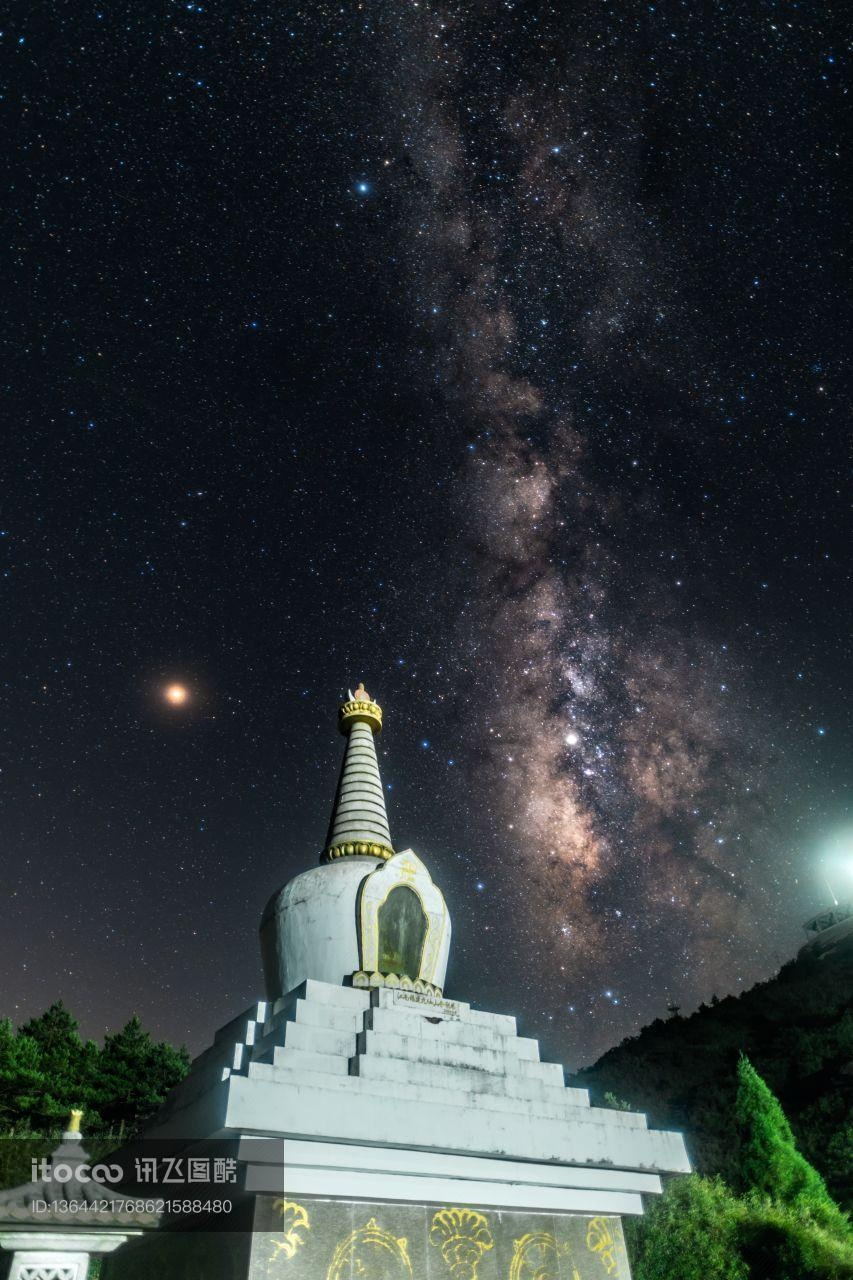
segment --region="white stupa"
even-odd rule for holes
[[[321,864],[290,880],[268,903],[261,921],[261,948],[268,998],[276,1002],[308,979],[358,987],[382,985],[442,993],[450,942],[450,921],[444,898],[413,851],[393,852],[374,739],[382,728],[382,711],[361,685],[339,709],[339,727],[347,743]]]
[[[273,896],[263,915],[260,940],[268,995],[223,1028],[172,1095],[149,1136],[177,1139],[191,1147],[201,1138],[232,1138],[241,1163],[241,1186],[253,1203],[252,1232],[241,1274],[299,1280],[343,1280],[355,1275],[382,1280],[592,1280],[630,1277],[620,1216],[643,1213],[643,1196],[661,1192],[660,1172],[687,1172],[689,1164],[681,1134],[649,1130],[642,1114],[592,1107],[586,1090],[566,1087],[561,1065],[541,1061],[537,1041],[518,1035],[515,1017],[484,1012],[443,993],[451,931],[448,909],[424,862],[411,849],[394,852],[374,745],[383,717],[378,706],[361,686],[340,708],[339,724],[348,741],[321,864],[298,875]]]

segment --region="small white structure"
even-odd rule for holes
[[[0,1249],[13,1252],[7,1280],[86,1280],[90,1259],[112,1253],[129,1239],[156,1225],[158,1220],[156,1214],[101,1207],[104,1199],[115,1195],[109,1186],[93,1178],[89,1155],[83,1146],[79,1125],[82,1112],[74,1110],[61,1143],[45,1162],[46,1168],[30,1181],[0,1193]]]
[[[249,1277],[279,1275],[289,1280],[339,1280],[354,1274],[386,1280],[531,1280],[548,1277],[588,1280],[630,1276],[621,1229],[621,1214],[642,1214],[642,1196],[661,1191],[660,1173],[690,1171],[681,1134],[649,1130],[643,1114],[593,1107],[585,1090],[566,1087],[561,1065],[541,1061],[537,1041],[518,1035],[514,1017],[483,1012],[443,994],[451,924],[443,896],[416,853],[393,851],[373,740],[381,725],[381,710],[361,687],[340,709],[340,727],[349,739],[321,866],[297,876],[271,899],[260,927],[268,996],[219,1031],[146,1135],[194,1144],[200,1138],[233,1138],[243,1167],[242,1189],[256,1200]]]

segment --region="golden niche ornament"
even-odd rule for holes
[[[396,1238],[378,1225],[376,1219],[372,1218],[362,1227],[355,1230],[336,1247],[327,1275],[327,1280],[349,1280],[353,1276],[364,1277],[364,1280],[414,1280],[411,1264],[408,1254],[406,1237]]]
[[[483,1254],[493,1248],[494,1241],[486,1219],[483,1215],[472,1210],[454,1207],[441,1210],[434,1215],[429,1236],[430,1242],[440,1250],[442,1258],[454,1280],[477,1280],[478,1270]]]

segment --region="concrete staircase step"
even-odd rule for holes
[[[537,1040],[514,1036],[488,1025],[479,1025],[460,1020],[429,1019],[423,1016],[394,1008],[373,1007],[364,1014],[365,1029],[453,1044],[463,1045],[513,1053],[518,1057],[536,1061],[540,1058]]]
[[[354,1030],[342,1031],[303,1024],[299,1022],[289,1022],[282,1028],[284,1047],[326,1055],[340,1056],[348,1060],[356,1053],[357,1034]]]
[[[346,1057],[313,1052],[294,1048],[277,1046],[273,1052],[273,1065],[278,1067],[286,1066],[295,1071],[301,1071],[309,1075],[313,1073],[346,1077],[349,1073],[349,1063]]]
[[[503,1076],[526,1076],[551,1081],[563,1087],[563,1074],[561,1066],[518,1057],[512,1052],[487,1048],[461,1043],[450,1043],[438,1038],[399,1035],[381,1031],[367,1030],[358,1035],[358,1052],[360,1056],[400,1059],[408,1063],[457,1067]]]
[[[350,1074],[377,1081],[408,1082],[412,1085],[436,1087],[461,1095],[483,1093],[546,1101],[552,1101],[565,1095],[561,1068],[556,1064],[524,1064],[530,1067],[553,1066],[560,1075],[559,1081],[553,1074],[547,1077],[524,1074],[502,1075],[478,1069],[430,1063],[368,1053],[359,1053],[350,1062]]]
[[[455,1087],[418,1085],[419,1102],[493,1113],[510,1113],[567,1123],[581,1119],[588,1121],[603,1110],[589,1107],[587,1091],[573,1089],[549,1090],[547,1098],[520,1097],[481,1091],[476,1092],[460,1090],[457,1080]],[[376,1079],[370,1076],[342,1076],[337,1075],[324,1078],[324,1088],[349,1091],[355,1106],[359,1097],[377,1095],[405,1106],[412,1101],[412,1087],[407,1081]],[[253,1063],[248,1070],[249,1077],[271,1081],[281,1085],[297,1088],[305,1084],[305,1079],[291,1067],[262,1063]],[[614,1113],[607,1111],[607,1121],[611,1122]],[[629,1116],[633,1113],[617,1113]]]
[[[335,1008],[354,1011],[362,1011],[370,1007],[370,992],[363,990],[341,986],[310,979],[276,1001],[270,1010],[268,1006],[268,1016],[274,1016],[281,1011],[288,1008],[298,999],[309,1001],[314,1005],[327,1005]]]

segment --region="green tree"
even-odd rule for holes
[[[71,1107],[84,1105],[87,1095],[94,1046],[86,1046],[80,1039],[77,1022],[61,1001],[56,1001],[39,1017],[31,1019],[20,1028],[19,1038],[32,1041],[37,1047],[39,1064],[44,1080],[41,1090],[31,1103],[30,1114],[36,1122],[49,1124],[65,1121]]]
[[[741,1054],[737,1071],[738,1084],[735,1109],[740,1136],[739,1156],[734,1177],[741,1191],[756,1192],[770,1201],[808,1214],[818,1224],[843,1239],[850,1239],[849,1221],[830,1196],[822,1177],[797,1149],[791,1128],[779,1102],[745,1056]]]
[[[16,1035],[9,1019],[0,1019],[0,1124],[13,1125],[29,1118],[43,1095],[46,1085],[46,1079],[41,1066],[41,1056],[38,1044],[33,1038],[22,1034]]]
[[[106,1037],[98,1061],[94,1090],[99,1111],[108,1125],[116,1126],[123,1124],[134,1130],[158,1109],[169,1090],[185,1076],[189,1065],[189,1057],[185,1049],[176,1050],[166,1043],[155,1043],[142,1027],[138,1017],[134,1016],[119,1032]]]
[[[165,1043],[154,1043],[135,1017],[119,1033],[107,1037],[101,1051],[93,1041],[81,1042],[76,1021],[60,1000],[39,1016],[31,1019],[15,1033],[9,1020],[0,1019],[0,1130],[23,1127],[50,1135],[63,1126],[72,1107],[84,1109],[84,1131],[91,1136],[107,1127],[135,1129],[159,1107],[169,1090],[186,1075],[190,1059],[184,1049],[177,1050]]]
[[[71,1064],[75,1059],[81,1046],[77,1022],[61,1000],[54,1002],[42,1015],[31,1019],[20,1028],[21,1034],[30,1036],[38,1044],[40,1049],[52,1066],[59,1068]]]
[[[649,1206],[647,1217],[640,1227],[634,1249],[634,1280],[748,1280],[749,1272],[737,1245],[740,1214],[738,1201],[720,1179],[707,1179],[693,1173],[670,1183],[662,1196]]]

